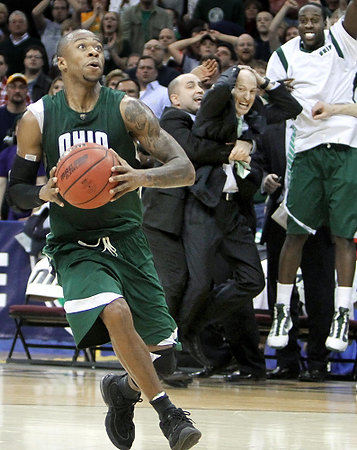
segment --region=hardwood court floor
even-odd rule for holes
[[[216,450],[250,449],[265,450],[311,450],[352,450],[357,448],[356,382],[297,383],[292,381],[256,383],[252,382],[242,385],[230,385],[217,378],[193,383],[188,389],[166,389],[176,404],[191,411],[192,416],[203,435],[195,449]],[[11,364],[0,364],[0,450],[106,450],[115,449],[107,437],[103,424],[106,412],[99,390],[99,382],[106,370]],[[135,419],[137,436],[132,450],[160,450],[169,449],[168,443],[159,430],[157,416],[145,400],[136,408]]]

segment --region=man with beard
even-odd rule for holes
[[[0,107],[0,150],[2,150],[6,145],[3,140],[7,133],[13,126],[17,116],[26,110],[28,90],[27,79],[22,73],[16,73],[8,77],[6,87],[7,102],[4,106]]]
[[[284,348],[288,342],[288,332],[291,327],[290,308],[290,299],[296,272],[300,264],[302,249],[310,233],[315,233],[317,228],[325,224],[329,224],[336,248],[335,265],[337,273],[337,286],[335,292],[335,312],[325,346],[330,350],[344,352],[348,344],[349,310],[352,300],[352,286],[355,268],[356,250],[353,239],[357,226],[357,212],[356,205],[357,187],[355,174],[357,166],[357,138],[355,117],[345,115],[337,115],[318,121],[314,120],[314,105],[320,100],[330,103],[352,103],[354,78],[357,68],[357,0],[352,0],[347,7],[346,14],[328,30],[324,30],[325,26],[324,12],[320,5],[313,3],[303,6],[299,11],[299,36],[286,43],[273,54],[268,65],[267,75],[273,79],[293,78],[293,96],[303,105],[303,110],[295,122],[296,134],[292,141],[295,154],[291,168],[289,190],[286,202],[286,209],[289,215],[287,235],[280,257],[276,304],[274,308],[274,320],[268,340],[269,345],[276,348]]]

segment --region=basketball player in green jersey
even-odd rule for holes
[[[50,257],[64,291],[65,309],[78,347],[82,348],[111,341],[116,354],[128,375],[107,374],[101,381],[102,396],[109,408],[106,418],[106,427],[109,438],[117,448],[125,450],[131,448],[135,435],[133,419],[134,405],[139,401],[141,390],[159,414],[160,426],[172,449],[179,450],[189,449],[197,443],[201,435],[188,417],[188,413],[174,406],[160,384],[157,374],[166,375],[175,370],[174,350],[177,334],[176,325],[169,314],[148,246],[141,229],[141,206],[137,191],[139,187],[176,187],[194,184],[194,168],[177,142],[161,128],[152,112],[145,105],[121,92],[102,87],[99,82],[103,72],[104,59],[102,42],[88,30],[76,30],[61,39],[58,46],[58,66],[62,74],[65,89],[53,97],[46,96],[31,106],[20,123],[18,137],[18,152],[9,183],[9,200],[20,209],[30,209],[45,202],[51,202],[50,213],[51,230],[44,252]],[[75,208],[60,198],[56,187],[55,166],[61,155],[73,144],[86,141],[93,142],[112,148],[118,153],[121,165],[114,167],[109,182],[120,182],[112,191],[114,200],[97,209],[87,210]],[[145,170],[136,168],[134,140],[138,141],[152,155],[164,164],[159,167]],[[39,187],[34,186],[34,175],[41,159],[45,161],[49,179],[46,185]]]

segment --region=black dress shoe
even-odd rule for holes
[[[226,382],[232,382],[251,381],[265,381],[266,379],[266,374],[264,373],[249,373],[237,371],[227,375],[224,378]]]
[[[185,349],[190,353],[192,357],[206,369],[211,369],[212,365],[211,361],[207,358],[203,351],[201,341],[199,336],[197,335],[192,335],[188,337],[187,337],[183,340],[183,344],[184,348]]]
[[[313,369],[311,370],[307,370],[303,372],[299,375],[299,381],[306,382],[321,382],[325,381],[327,375],[326,370]]]
[[[299,375],[300,370],[296,368],[284,367],[277,366],[276,368],[272,370],[267,372],[267,378],[272,380],[277,379],[297,379]]]
[[[189,384],[193,382],[191,374],[186,373],[180,370],[176,370],[173,374],[163,377],[162,380],[163,381],[170,386],[180,388],[187,388]]]

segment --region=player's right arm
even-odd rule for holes
[[[42,136],[36,117],[28,110],[20,121],[17,136],[17,152],[13,166],[10,173],[8,192],[8,197],[10,205],[22,210],[29,210],[39,206],[48,201],[57,203],[59,206],[64,206],[58,196],[58,189],[56,186],[57,179],[53,176],[56,168],[51,169],[48,182],[42,186],[36,186],[36,179],[38,170],[42,156]]]

